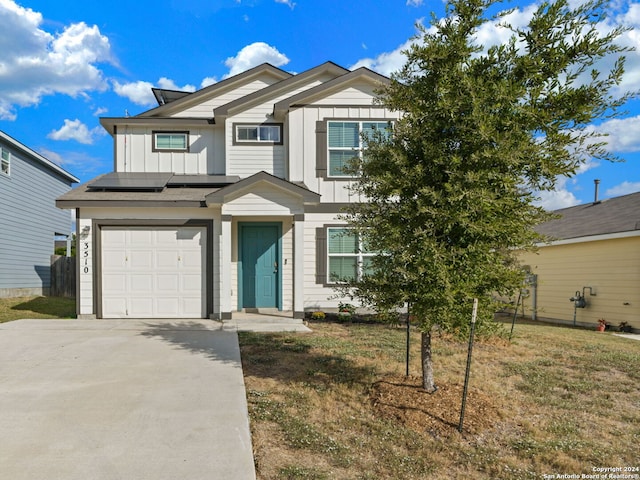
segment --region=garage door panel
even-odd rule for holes
[[[102,316],[108,318],[203,318],[206,313],[206,295],[205,264],[206,232],[203,227],[103,227],[101,231],[102,255]]]
[[[138,246],[145,247],[153,243],[153,236],[154,232],[152,230],[144,228],[129,228],[127,238],[128,244],[134,247]]]
[[[133,297],[129,299],[128,306],[128,316],[134,318],[147,318],[154,317],[153,304],[154,303],[153,298],[137,297]]]
[[[179,257],[179,252],[176,251],[176,249],[170,250],[163,249],[155,252],[155,264],[157,268],[164,269],[169,269],[174,270],[178,267],[179,263],[178,259]]]
[[[103,250],[102,255],[103,263],[117,267],[124,268],[126,265],[126,255],[124,250],[118,250],[120,251],[112,250]]]
[[[157,299],[156,304],[156,312],[162,312],[165,316],[172,317],[176,317],[180,316],[181,309],[180,308],[180,301],[178,297],[169,297]],[[197,312],[192,312],[199,315],[199,309]]]
[[[157,274],[156,277],[156,286],[159,291],[166,292],[174,292],[178,291],[179,287],[179,278],[177,274]]]
[[[126,283],[127,279],[126,275],[120,274],[103,274],[103,290],[107,290],[114,293],[122,293],[126,292],[127,288]]]
[[[107,317],[116,318],[121,318],[126,316],[127,308],[126,300],[123,298],[111,298],[107,301],[104,301],[102,306],[103,310],[103,316]]]
[[[198,292],[202,290],[202,281],[201,276],[197,275],[192,275],[184,274],[180,276],[181,286],[181,290],[184,292]]]
[[[153,257],[152,252],[146,251],[131,251],[128,256],[129,257],[127,261],[130,262],[130,269],[151,269],[153,266]]]
[[[200,252],[190,251],[183,251],[180,257],[183,267],[184,268],[195,269],[204,263]]]
[[[186,318],[194,317],[200,312],[201,308],[198,308],[198,297],[189,297],[180,299],[181,303],[181,309],[184,313]]]
[[[133,293],[138,294],[153,295],[154,289],[153,274],[132,274],[130,277],[131,280],[129,288]]]

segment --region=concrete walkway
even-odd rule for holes
[[[312,332],[301,319],[296,319],[292,318],[292,312],[280,312],[267,309],[264,311],[250,313],[244,312],[234,312],[232,320],[224,320],[222,323],[222,329],[227,330],[261,332]]]
[[[21,320],[0,325],[0,478],[15,480],[100,480],[255,479],[251,440],[237,334],[233,328],[221,327],[221,323],[205,320]]]

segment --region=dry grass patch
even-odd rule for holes
[[[0,298],[0,323],[22,319],[76,318],[76,306],[75,299],[56,297],[32,296],[29,297]]]
[[[640,394],[637,387],[640,376],[640,343],[606,334],[541,325],[518,325],[513,343],[498,341],[475,344],[470,387],[463,434],[457,432],[466,358],[466,344],[444,336],[434,338],[434,354],[438,391],[431,396],[419,389],[419,335],[413,332],[411,347],[411,377],[404,378],[405,330],[381,325],[314,323],[312,334],[240,334],[258,479],[420,479],[493,478],[538,479],[549,473],[590,473],[593,466],[637,466],[637,446],[640,441]]]

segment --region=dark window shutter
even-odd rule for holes
[[[316,121],[316,177],[321,178],[327,178],[327,121]]]
[[[327,229],[319,226],[316,230],[316,284],[326,284],[327,272],[327,254],[326,250],[327,246]]]

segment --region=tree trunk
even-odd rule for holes
[[[423,387],[427,393],[434,393],[437,389],[434,381],[432,357],[431,344],[431,331],[421,333],[421,354]]]

